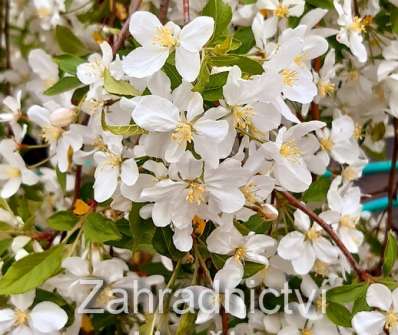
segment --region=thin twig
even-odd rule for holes
[[[348,250],[332,228],[329,224],[328,224],[322,219],[314,212],[303,204],[291,194],[286,191],[280,193],[286,198],[288,202],[296,208],[301,210],[324,229],[335,243],[337,246],[345,256],[352,268],[357,274],[361,281],[371,281],[372,277],[367,272],[362,270],[357,262],[352,255]]]
[[[121,30],[118,35],[115,39],[112,48],[113,54],[116,55],[117,51],[120,49],[124,42],[127,38],[129,33],[129,25],[130,19],[132,14],[137,11],[140,7],[142,2],[142,0],[132,0],[130,4],[129,11],[129,16],[127,20],[124,23]]]
[[[189,0],[183,0],[183,10],[184,24],[187,24],[190,20],[189,7],[190,9]]]
[[[160,20],[163,24],[166,23],[167,19],[168,10],[169,8],[170,0],[162,0],[160,4],[159,18]]]
[[[229,326],[228,325],[229,319],[228,315],[225,310],[224,306],[221,306],[220,311],[220,313],[222,321],[222,334],[224,335],[228,335],[228,330]]]

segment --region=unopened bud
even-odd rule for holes
[[[267,220],[271,220],[269,221],[276,220],[278,217],[278,211],[273,205],[269,204],[265,204],[262,206],[262,210],[261,213],[264,217]]]
[[[50,116],[50,121],[53,126],[58,127],[65,127],[67,126],[75,120],[76,116],[76,112],[74,109],[64,108],[57,108]]]

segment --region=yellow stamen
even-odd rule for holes
[[[366,27],[362,19],[356,16],[355,16],[353,20],[353,22],[349,27],[349,29],[355,32],[356,32],[360,33],[365,31],[366,29]]]
[[[49,16],[50,16],[51,12],[50,8],[46,7],[40,7],[36,9],[37,14],[39,18],[45,18]]]
[[[352,181],[356,179],[358,175],[356,169],[350,166],[346,168],[345,168],[342,173],[343,178],[347,181]]]
[[[99,294],[96,299],[95,302],[101,306],[106,305],[114,296],[113,292],[111,287],[107,286],[103,288],[103,289]]]
[[[287,69],[283,69],[281,72],[283,83],[286,86],[292,87],[297,80],[298,79],[298,75],[296,71]]]
[[[177,141],[179,143],[191,143],[193,138],[193,131],[192,126],[190,123],[186,122],[182,122],[178,123],[174,132],[173,132],[171,136],[173,140]]]
[[[157,30],[153,40],[156,44],[159,44],[164,47],[169,48],[176,46],[177,41],[174,37],[170,29],[166,27],[159,27]]]
[[[348,74],[348,76],[351,81],[355,81],[359,79],[359,72],[356,70],[351,70]]]
[[[28,320],[28,315],[25,311],[18,309],[15,312],[15,323],[19,326],[26,324]]]
[[[305,62],[306,57],[304,53],[300,53],[302,54],[299,54],[294,57],[294,61],[296,65],[300,66],[304,65],[304,60]]]
[[[61,136],[63,132],[63,129],[58,127],[50,126],[46,127],[45,126],[42,130],[42,135],[43,139],[47,142],[54,142],[58,140]]]
[[[327,276],[329,272],[328,270],[329,268],[328,264],[325,263],[317,259],[314,265],[314,272],[322,276]]]
[[[335,84],[328,82],[319,81],[318,86],[319,94],[323,97],[327,95],[330,95],[335,92]]]
[[[356,140],[360,140],[363,137],[362,132],[362,126],[360,124],[356,124],[354,130],[354,137]]]
[[[249,129],[252,125],[252,119],[255,114],[255,112],[254,108],[248,105],[244,106],[235,106],[232,108],[233,120],[235,129],[236,128],[248,131]]]
[[[236,249],[235,252],[234,256],[237,261],[241,261],[244,260],[246,253],[246,251],[244,247],[240,247]]]
[[[21,175],[21,171],[17,168],[15,167],[9,166],[6,171],[6,174],[10,179],[18,177]]]
[[[301,331],[301,335],[312,335],[313,333],[310,329],[306,328],[305,328]]]
[[[275,16],[279,17],[280,18],[287,17],[288,15],[288,11],[289,11],[287,6],[283,5],[279,5],[275,10],[274,12]]]
[[[313,241],[319,238],[320,236],[320,232],[315,229],[315,227],[312,227],[311,229],[307,231],[306,236],[307,239],[311,241]]]
[[[192,218],[192,222],[195,227],[195,234],[199,236],[200,236],[203,234],[204,230],[206,227],[206,221],[202,218],[196,215],[195,215],[193,219]]]
[[[301,157],[302,153],[301,149],[298,147],[297,143],[293,140],[289,140],[281,145],[280,152],[281,155],[286,158],[289,159],[295,160]]]
[[[331,138],[329,137],[325,138],[322,138],[320,141],[321,148],[325,151],[330,152],[333,148],[334,144]]]
[[[255,190],[256,184],[255,186],[254,182],[250,182],[244,186],[240,188],[241,191],[245,197],[247,203],[252,204],[256,203],[257,201],[257,199],[255,195]]]
[[[195,181],[191,181],[188,185],[187,189],[188,189],[186,200],[190,203],[199,205],[205,201],[205,190],[206,190],[204,185],[200,183]]]
[[[342,227],[346,227],[349,228],[354,229],[356,225],[356,219],[353,217],[349,215],[343,215],[340,219],[340,224]]]
[[[398,314],[393,310],[391,310],[387,312],[386,316],[386,320],[385,327],[389,330],[390,330],[398,326]]]

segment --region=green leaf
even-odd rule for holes
[[[246,278],[250,277],[254,275],[265,268],[265,266],[266,265],[257,263],[251,262],[245,262],[244,265],[244,278]]]
[[[57,180],[61,188],[64,193],[66,192],[66,183],[67,173],[65,172],[61,172],[57,166],[55,170],[56,170],[56,172]]]
[[[213,263],[216,268],[217,269],[221,269],[224,265],[228,257],[226,256],[213,253],[211,253],[210,256]]]
[[[78,56],[88,55],[89,51],[76,35],[68,28],[64,26],[57,26],[55,32],[55,37],[62,51],[71,54]]]
[[[234,51],[235,54],[245,54],[249,52],[255,45],[255,39],[251,27],[241,27],[236,31],[234,35],[234,39],[235,39],[241,42],[241,43],[240,47],[235,50]]]
[[[197,317],[197,313],[187,313],[183,314],[179,321],[177,329],[175,334],[178,335],[190,335],[194,334],[195,330],[195,322]]]
[[[0,256],[1,256],[7,251],[10,246],[12,242],[12,241],[11,237],[10,239],[1,239],[0,242]]]
[[[396,238],[391,230],[389,233],[388,231],[388,236],[386,248],[384,254],[384,262],[383,267],[384,275],[389,275],[397,259],[397,255],[398,249]]]
[[[220,56],[213,56],[209,58],[209,64],[213,66],[231,66],[235,65],[239,66],[242,71],[243,72],[250,75],[256,75],[260,74],[264,72],[262,65],[256,61],[244,56],[240,55],[224,55]]]
[[[208,65],[208,61],[207,57],[203,57],[198,77],[196,83],[193,88],[194,93],[195,92],[202,92],[209,81],[210,75],[210,70]]]
[[[106,123],[105,117],[105,113],[106,112],[102,111],[101,118],[101,123],[103,130],[108,131],[115,135],[132,136],[137,135],[144,134],[146,131],[134,123],[132,123],[128,125],[110,125]]]
[[[68,211],[59,211],[54,214],[48,218],[48,226],[54,229],[61,231],[66,231],[70,230],[75,226],[79,219],[72,213]]]
[[[330,289],[327,293],[327,300],[330,302],[338,303],[342,304],[349,303],[354,301],[360,297],[365,295],[369,284],[361,282],[362,283],[357,283],[346,285],[341,286]]]
[[[152,241],[153,246],[159,254],[164,255],[173,259],[173,260],[177,260],[181,258],[183,253],[175,248],[173,241],[173,233],[170,227],[157,227]]]
[[[103,242],[115,240],[120,240],[121,236],[115,224],[112,220],[106,218],[98,213],[92,213],[87,216],[86,221],[83,226],[83,230],[86,238],[93,242],[98,242],[102,243]]]
[[[132,252],[141,251],[153,252],[152,240],[155,233],[155,227],[151,220],[144,220],[140,217],[139,212],[143,204],[133,203],[132,208],[129,214],[129,221],[130,229],[133,240],[133,243]]]
[[[213,35],[212,40],[216,39],[224,35],[227,31],[228,26],[232,19],[232,10],[230,6],[226,2],[222,0],[209,0],[205,7],[203,8],[202,15],[207,16],[213,17],[215,24],[214,32]]]
[[[85,60],[79,57],[72,55],[64,54],[66,55],[63,55],[55,56],[54,60],[58,65],[61,70],[72,75],[75,75],[77,70],[77,66],[85,62]]]
[[[12,264],[4,276],[0,280],[0,295],[11,295],[24,293],[41,285],[49,278],[54,275],[59,271],[64,254],[64,245],[61,244],[52,248],[48,251],[32,254],[25,257]]]
[[[82,83],[76,77],[68,76],[70,77],[65,77],[61,79],[56,83],[45,91],[44,92],[45,95],[52,96],[57,95],[64,92],[69,91],[78,87],[82,85]]]
[[[349,328],[351,327],[351,323],[352,315],[350,311],[347,308],[340,304],[330,302],[330,303],[327,304],[326,312],[328,319],[334,323],[335,325]]]
[[[332,9],[334,8],[333,1],[331,0],[307,0],[305,1],[315,7],[320,8],[328,9]]]
[[[163,66],[163,70],[169,78],[171,82],[171,87],[173,91],[176,87],[177,87],[182,83],[182,79],[181,75],[177,71],[175,66],[169,63],[167,63]]]
[[[311,185],[303,195],[303,200],[306,202],[323,202],[326,198],[327,193],[329,189],[331,182],[331,178],[330,178],[326,176],[321,176],[314,182]]]
[[[109,71],[110,70],[105,69],[104,74],[104,87],[105,89],[108,93],[123,96],[136,96],[140,94],[140,92],[129,83],[126,81],[117,80],[113,78]]]
[[[394,7],[391,11],[391,15],[390,19],[391,19],[392,32],[396,34],[398,34],[398,8]]]
[[[352,310],[352,315],[354,315],[359,312],[364,311],[370,311],[371,309],[366,300],[366,295],[364,295],[355,300]]]

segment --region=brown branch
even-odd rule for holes
[[[228,324],[229,320],[228,315],[226,312],[224,307],[222,305],[220,309],[220,313],[222,320],[222,335],[228,335],[228,328],[229,328]]]
[[[168,10],[169,8],[170,0],[162,0],[160,4],[159,18],[160,20],[163,24],[166,23],[167,19]]]
[[[357,262],[352,255],[345,246],[331,226],[322,219],[314,212],[303,204],[291,194],[286,191],[282,191],[284,192],[280,192],[287,200],[288,202],[296,208],[299,209],[309,216],[309,217],[324,229],[335,243],[337,246],[345,256],[352,268],[357,274],[361,281],[371,281],[372,277],[366,271],[362,270]]]
[[[190,21],[189,8],[190,8],[189,4],[189,0],[182,0],[183,2],[183,10],[184,24],[186,24]]]
[[[387,244],[389,231],[391,231],[393,227],[393,202],[396,195],[395,185],[396,173],[396,167],[398,156],[398,118],[393,118],[394,133],[393,152],[392,151],[391,168],[389,174],[388,185],[388,189],[387,191],[388,195],[387,218],[385,233],[383,242],[380,262],[378,266],[378,271],[380,274],[384,261],[384,254]]]
[[[132,14],[137,11],[140,7],[142,2],[142,0],[132,0],[130,4],[129,11],[129,16],[127,20],[124,23],[118,35],[115,39],[112,48],[113,54],[116,55],[117,51],[120,49],[124,42],[127,38],[129,33],[129,25],[130,19]]]

